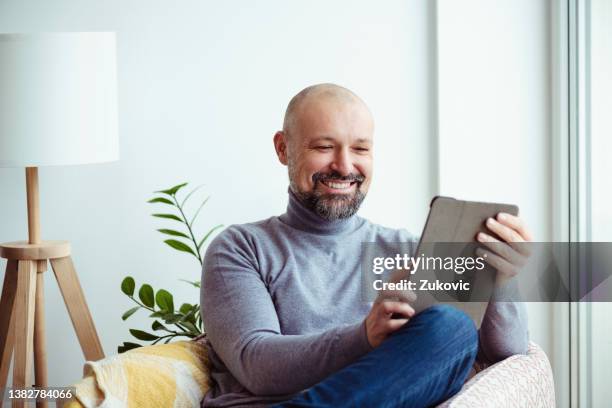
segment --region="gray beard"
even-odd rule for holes
[[[325,220],[332,221],[348,218],[356,214],[361,204],[365,198],[365,194],[357,187],[356,192],[350,195],[342,194],[323,194],[315,191],[309,192],[300,192],[292,185],[292,190],[301,202],[309,209]]]

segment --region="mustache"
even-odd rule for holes
[[[365,177],[361,175],[351,173],[343,177],[340,173],[336,172],[325,173],[321,172],[316,172],[318,173],[313,174],[312,179],[314,183],[325,180],[333,180],[353,182],[357,182],[362,183],[365,179]]]

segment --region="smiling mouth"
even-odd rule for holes
[[[357,183],[357,181],[348,181],[328,180],[320,180],[321,183],[330,188],[337,190],[344,190],[348,189],[353,185]]]

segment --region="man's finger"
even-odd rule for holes
[[[409,303],[416,301],[417,297],[414,291],[408,290],[384,290],[379,293],[379,299],[387,299],[391,301],[401,301]]]
[[[390,319],[387,323],[387,329],[391,332],[398,330],[400,328],[406,324],[409,320],[410,319]]]
[[[520,242],[524,241],[523,237],[516,231],[512,228],[506,225],[501,223],[493,218],[488,218],[486,222],[486,226],[493,232],[499,236],[503,241],[508,242]]]
[[[394,301],[385,301],[382,305],[382,310],[387,314],[399,314],[403,316],[409,317],[413,316],[415,312],[413,308],[408,304],[404,302]]]
[[[528,257],[530,254],[530,250],[529,245],[518,231],[511,227],[492,218],[488,218],[486,222],[487,228],[499,236],[502,240],[506,242],[511,246],[517,251]]]
[[[500,273],[507,277],[511,278],[517,275],[518,269],[507,261],[501,257],[494,253],[488,250],[481,248],[476,248],[476,254],[484,258],[487,263],[493,267]]]
[[[526,258],[522,254],[518,252],[511,246],[508,243],[502,242],[487,234],[483,233],[479,233],[477,237],[478,241],[488,248],[493,252],[500,256],[512,264],[518,267],[523,267],[526,263]]]
[[[532,236],[525,223],[522,218],[507,213],[501,212],[498,213],[496,218],[498,222],[506,225],[519,232],[525,241],[532,241]]]

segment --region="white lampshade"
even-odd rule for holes
[[[26,167],[94,163],[118,160],[117,101],[115,34],[111,33],[84,33],[0,34],[0,167]]]

